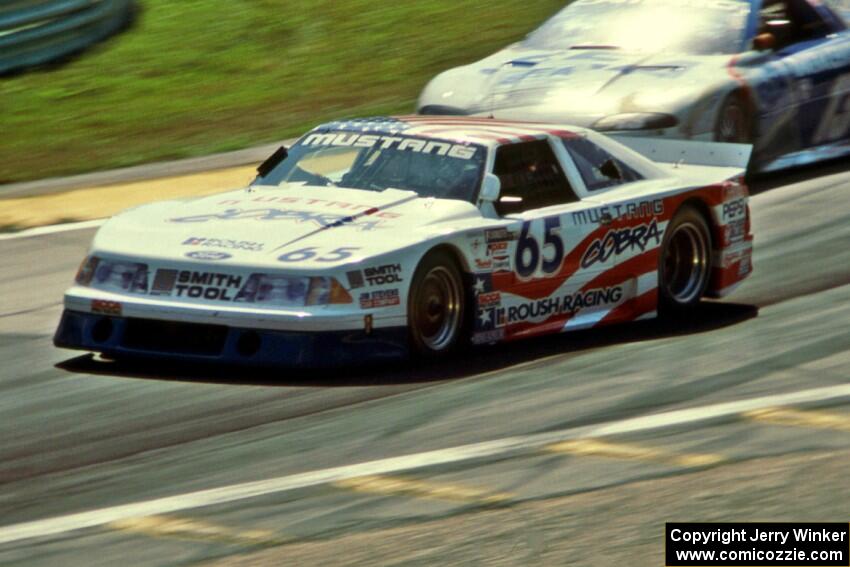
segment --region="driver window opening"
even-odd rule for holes
[[[629,166],[589,140],[582,138],[571,138],[561,140],[573,159],[588,191],[598,191],[641,180],[643,176]]]
[[[784,0],[767,0],[761,7],[759,15],[759,25],[757,36],[772,36],[775,50],[780,50],[793,44],[826,36],[833,31],[831,27],[815,10],[805,6],[801,3]]]
[[[549,143],[544,140],[502,146],[498,149],[493,172],[499,177],[501,184],[501,196],[496,205],[497,212],[502,216],[563,204],[573,203],[579,200],[569,183]]]

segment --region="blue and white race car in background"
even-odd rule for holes
[[[497,118],[565,122],[602,131],[709,141],[754,143],[752,170],[769,171],[840,156],[850,152],[850,32],[845,21],[850,9],[847,2],[816,0],[576,0],[525,39],[481,61],[441,73],[424,89],[417,108],[420,114],[489,115]]]

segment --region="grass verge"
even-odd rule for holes
[[[316,123],[335,117],[409,112],[426,81],[443,69],[478,59],[518,39],[564,5],[563,0],[436,0],[409,2],[381,0],[140,0],[141,11],[133,28],[60,67],[0,79],[0,107],[3,111],[0,145],[0,183],[29,180],[232,150],[297,135]]]

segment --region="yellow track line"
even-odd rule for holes
[[[168,538],[188,540],[205,541],[230,545],[265,546],[271,546],[282,545],[290,542],[270,531],[264,530],[236,530],[191,519],[162,516],[147,516],[149,517],[131,518],[108,523],[106,527],[112,530],[158,538]]]
[[[387,476],[365,476],[334,482],[333,486],[342,489],[374,494],[393,495],[457,502],[481,505],[498,505],[506,503],[513,499],[513,495],[506,493],[495,493],[475,488],[457,485],[424,481],[405,477]]]
[[[801,411],[788,408],[767,408],[748,412],[744,414],[745,418],[756,422],[782,426],[833,430],[845,432],[850,432],[850,415],[846,415],[814,411]]]
[[[660,463],[679,467],[696,468],[716,465],[725,462],[726,458],[721,455],[713,454],[680,454],[657,448],[638,445],[604,441],[596,439],[581,439],[563,442],[548,446],[545,450],[552,453],[586,456]]]

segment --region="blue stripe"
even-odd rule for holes
[[[316,333],[258,330],[243,328],[220,328],[224,334],[217,346],[214,340],[208,352],[205,345],[192,344],[164,346],[154,337],[151,345],[141,347],[128,340],[128,331],[131,321],[125,318],[103,316],[65,310],[53,341],[57,347],[101,353],[114,358],[123,357],[259,367],[322,368],[348,366],[371,362],[398,360],[406,358],[409,353],[406,327],[378,329],[367,335],[365,331],[315,332]],[[177,323],[182,331],[191,334],[193,328],[202,333],[210,327]],[[253,347],[250,353],[246,353],[244,344],[247,339]],[[156,324],[168,326],[168,322]]]

